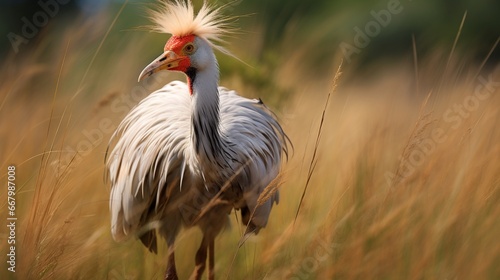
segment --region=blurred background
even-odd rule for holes
[[[269,61],[279,58],[283,48],[294,48],[283,44],[299,46],[306,44],[315,46],[309,51],[310,59],[306,65],[312,69],[322,69],[332,51],[338,51],[342,42],[355,46],[353,40],[356,34],[355,27],[364,30],[367,24],[375,19],[373,14],[387,9],[389,4],[398,6],[399,13],[392,14],[386,25],[381,27],[376,36],[369,37],[369,46],[364,47],[362,52],[353,54],[352,59],[358,65],[389,59],[395,60],[412,54],[412,34],[416,38],[418,53],[423,56],[434,52],[439,47],[449,48],[453,42],[463,16],[467,11],[467,17],[461,33],[458,51],[472,55],[474,59],[480,60],[484,58],[500,33],[500,2],[493,0],[438,0],[364,1],[360,0],[346,1],[325,0],[305,1],[296,0],[280,1],[265,1],[223,0],[212,2],[218,5],[229,5],[228,13],[235,15],[245,15],[236,25],[244,34],[257,32],[261,35],[258,42],[249,42],[244,39],[248,37],[239,38],[241,46],[251,46],[258,60]],[[111,0],[107,1],[89,0],[1,0],[0,4],[0,33],[2,37],[0,47],[0,54],[3,58],[13,52],[12,39],[7,34],[15,34],[25,37],[28,41],[20,44],[18,49],[22,54],[34,49],[51,33],[63,32],[76,22],[82,24],[116,14],[125,2],[124,0]],[[142,1],[130,0],[127,4],[112,30],[119,37],[126,37],[138,31],[133,28],[148,24],[144,11],[152,1]],[[29,29],[23,29],[26,24],[26,20],[39,29],[32,38],[28,38]],[[489,60],[489,64],[497,62],[500,57],[497,51]],[[236,53],[248,54],[247,50],[232,49]],[[143,36],[150,40],[155,40],[150,36]],[[152,44],[151,49],[160,48]],[[371,26],[373,31],[377,31],[376,27]],[[198,5],[203,1],[195,0]],[[46,14],[41,16],[40,11]]]

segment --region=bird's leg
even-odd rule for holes
[[[208,248],[208,260],[209,264],[208,271],[208,280],[213,280],[215,279],[214,272],[214,239],[212,236],[209,241]]]
[[[165,280],[178,280],[178,279],[175,262],[174,250],[173,246],[169,246],[168,249],[168,258],[167,269],[165,277]]]
[[[208,244],[207,239],[205,233],[204,235],[201,244],[196,254],[195,259],[195,268],[190,278],[190,279],[194,279],[199,280],[202,276],[206,266],[207,250],[207,246]]]

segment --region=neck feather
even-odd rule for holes
[[[218,88],[219,72],[217,63],[215,60],[213,66],[202,70],[190,69],[186,72],[188,78],[188,82],[192,97],[192,138],[193,146],[197,155],[207,159],[212,162],[216,162],[220,153],[222,148],[221,139],[219,128],[219,97]]]

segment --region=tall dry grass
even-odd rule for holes
[[[289,62],[278,70],[276,83],[295,93],[279,97],[280,117],[295,147],[293,156],[285,166],[280,187],[282,201],[273,210],[268,227],[238,247],[244,229],[231,213],[233,227],[222,233],[216,241],[216,276],[221,279],[498,279],[500,275],[500,222],[500,161],[499,72],[493,68],[478,72],[478,67],[464,64],[457,55],[442,72],[445,61],[438,55],[419,62],[419,80],[415,80],[411,64],[374,67],[370,77],[351,78],[332,93],[324,114],[320,142],[316,144],[322,109],[331,90],[336,63],[324,75],[305,78],[297,69],[301,58],[291,56]],[[8,165],[16,165],[17,273],[8,273],[4,260],[0,274],[2,279],[159,279],[163,277],[166,261],[166,245],[162,243],[158,255],[151,255],[139,242],[115,243],[110,236],[108,206],[109,187],[104,181],[104,155],[108,139],[124,114],[147,93],[167,82],[164,77],[137,87],[135,78],[148,59],[140,55],[151,46],[142,40],[144,34],[111,32],[109,39],[90,26],[72,29],[30,52],[11,57],[3,65],[0,84],[2,125],[0,129],[1,181],[4,189]],[[180,276],[185,279],[194,267],[194,253],[201,236],[195,228],[182,233],[177,246],[177,263]],[[247,91],[236,73],[223,84],[236,87],[243,95],[267,97],[265,93]],[[2,189],[0,196],[1,219],[6,219],[6,192]],[[7,241],[2,237],[1,251],[6,261]],[[310,161],[317,163],[310,171]],[[303,191],[309,176],[308,190]]]

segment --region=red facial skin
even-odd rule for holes
[[[194,42],[195,36],[193,35],[188,35],[184,36],[172,36],[167,42],[164,48],[164,51],[172,51],[177,54],[180,59],[178,66],[174,67],[169,70],[186,72],[189,67],[190,67],[191,63],[189,57],[182,50],[184,46],[188,43]]]

